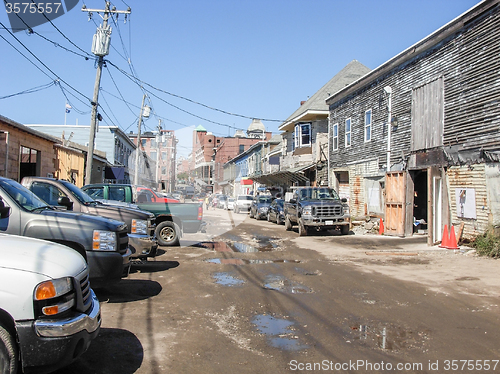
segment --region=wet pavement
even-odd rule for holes
[[[234,218],[244,222],[225,232],[218,231],[221,226],[232,227],[231,222],[219,223],[223,213],[211,212],[212,224],[203,240],[175,248],[163,248],[166,252],[155,259],[134,264],[130,276],[114,287],[96,292],[102,304],[103,323],[101,333],[81,359],[57,373],[262,373],[315,372],[306,368],[318,363],[327,365],[329,372],[382,372],[381,363],[392,364],[391,372],[426,373],[445,372],[446,359],[499,360],[500,323],[498,298],[462,294],[459,289],[442,292],[413,281],[382,274],[372,270],[391,267],[426,269],[434,265],[432,257],[423,258],[416,248],[401,241],[391,247],[382,240],[371,240],[353,235],[342,237],[336,235],[299,238],[295,231],[287,232],[283,227],[264,221],[245,219],[246,215]],[[457,274],[454,278],[461,287],[479,282],[479,276]],[[410,369],[396,370],[397,363],[412,365]],[[315,251],[321,247],[333,254],[326,256]],[[364,363],[355,367],[342,365],[349,362]],[[355,247],[364,254],[354,256]]]

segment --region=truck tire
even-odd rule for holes
[[[276,219],[276,224],[280,225],[284,222],[282,222],[279,214],[277,214]]]
[[[267,221],[270,222],[271,222],[271,218],[269,212],[267,215]]]
[[[292,224],[288,216],[288,214],[285,218],[285,227],[286,231],[288,231],[292,230]]]
[[[17,346],[14,339],[8,331],[4,327],[0,325],[0,368],[2,374],[13,374],[17,373],[18,367],[18,355]]]
[[[158,242],[159,246],[179,246],[180,242],[179,231],[178,226],[173,222],[169,221],[165,221],[157,225],[156,231],[156,235]]]
[[[299,219],[298,222],[298,230],[299,236],[307,236],[308,234],[307,227],[306,227],[301,219]]]
[[[342,226],[341,227],[341,235],[348,235],[350,230],[350,229],[349,225],[344,225]]]
[[[254,218],[254,216],[251,209],[250,210],[249,217],[252,218]]]

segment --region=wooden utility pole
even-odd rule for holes
[[[97,126],[97,122],[99,117],[98,112],[98,100],[100,84],[102,72],[102,68],[104,60],[103,57],[109,54],[109,49],[111,33],[111,29],[108,25],[108,20],[111,14],[131,14],[131,9],[129,8],[125,11],[119,11],[114,7],[110,10],[110,2],[106,0],[106,5],[104,10],[94,9],[88,9],[85,5],[82,7],[82,11],[87,11],[90,17],[93,12],[98,13],[103,13],[103,26],[98,28],[97,33],[94,37],[92,48],[92,53],[98,56],[98,61],[92,104],[91,120],[86,167],[85,184],[91,184],[93,157],[95,145],[95,137]]]

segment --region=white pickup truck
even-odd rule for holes
[[[12,235],[0,234],[0,373],[17,373],[19,367],[25,372],[46,373],[67,365],[73,361],[86,351],[92,341],[99,333],[101,322],[100,304],[89,284],[89,270],[83,256],[68,247],[42,240]]]

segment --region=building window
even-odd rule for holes
[[[345,120],[345,147],[350,147],[351,145],[351,120],[350,118]]]
[[[295,126],[294,133],[294,148],[304,147],[307,146],[311,146],[311,123],[303,123]]]
[[[338,124],[334,124],[332,130],[332,147],[334,151],[337,150],[338,150]]]
[[[364,138],[365,142],[371,141],[372,118],[372,110],[370,109],[365,112],[365,125],[364,130],[365,128],[364,134]]]
[[[239,147],[239,154],[243,153],[244,151],[244,144],[240,144]]]
[[[156,147],[156,139],[154,138],[153,137],[150,141],[150,147]]]
[[[157,152],[155,151],[151,151],[150,154],[150,158],[155,161],[157,161]]]
[[[142,147],[145,147],[147,143],[147,139],[141,139],[141,143]]]

